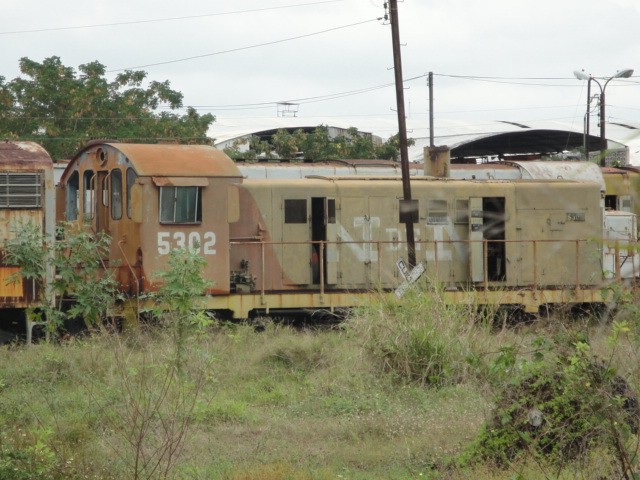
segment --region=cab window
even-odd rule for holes
[[[66,189],[66,220],[71,221],[77,220],[78,216],[79,204],[79,174],[76,170],[70,177],[67,182]]]
[[[202,219],[201,206],[201,187],[189,186],[166,186],[160,188],[160,223],[200,223]]]
[[[137,178],[137,174],[135,172],[132,168],[128,168],[126,174],[126,202],[127,214],[128,218],[131,218],[132,212],[131,198],[131,194],[132,188],[135,183]]]
[[[121,219],[122,215],[123,208],[122,201],[122,172],[118,169],[114,169],[111,173],[111,213],[112,219],[117,220]]]

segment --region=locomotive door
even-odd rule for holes
[[[481,282],[485,280],[485,271],[487,281],[506,281],[505,209],[505,197],[472,197],[470,201],[470,221],[469,225],[470,255],[470,270],[472,282]]]
[[[305,285],[311,283],[310,267],[312,260],[312,249],[309,243],[310,237],[310,231],[307,199],[283,199],[284,221],[282,227],[281,245],[276,248],[281,248],[282,280],[284,285]]]
[[[95,183],[94,187],[95,189],[94,201],[95,223],[94,228],[96,233],[109,231],[109,203],[110,195],[109,188],[110,172],[106,171],[98,171],[94,179]]]
[[[370,257],[369,243],[367,234],[370,230],[370,218],[368,214],[368,198],[358,197],[342,197],[340,204],[340,216],[337,225],[337,239],[341,242],[338,246],[340,265],[340,274],[341,286],[347,288],[362,288],[367,286],[366,279]]]
[[[312,237],[312,259],[311,263],[312,271],[312,284],[320,284],[320,267],[322,264],[322,270],[324,274],[324,284],[329,285],[337,283],[337,247],[336,243],[337,237],[335,199],[322,197],[313,197],[311,209],[312,213],[311,221]],[[320,249],[320,243],[314,242],[323,242],[324,247]]]

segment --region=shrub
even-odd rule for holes
[[[617,374],[615,369],[593,355],[584,334],[561,335],[551,341],[541,340],[534,342],[535,352],[531,360],[524,360],[511,382],[506,383],[498,396],[493,414],[466,455],[464,461],[489,461],[504,465],[531,455],[535,458],[545,457],[545,461],[560,467],[570,460],[583,460],[595,449],[603,449],[611,454],[625,476],[631,469],[630,457],[627,451],[627,443],[637,430],[640,411],[636,395],[631,390],[626,380]]]

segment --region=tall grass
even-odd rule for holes
[[[402,299],[383,293],[378,294],[373,301],[357,310],[348,324],[351,332],[361,340],[372,361],[382,370],[392,373],[405,380],[421,384],[438,386],[461,383],[475,376],[484,375],[490,358],[488,354],[498,348],[498,339],[492,332],[492,324],[495,311],[491,309],[481,309],[476,304],[446,305],[440,288],[425,281],[408,290]]]
[[[188,427],[166,478],[219,480],[352,479],[467,479],[555,478],[553,469],[539,459],[497,468],[489,462],[462,467],[454,461],[472,442],[492,411],[496,369],[502,369],[503,383],[519,366],[508,358],[523,356],[521,345],[529,345],[531,339],[559,329],[552,319],[516,330],[494,331],[487,317],[473,307],[446,308],[436,292],[415,291],[400,301],[381,295],[345,323],[343,330],[299,330],[269,322],[259,333],[250,325],[212,325],[189,341],[183,357],[184,375],[167,386],[167,367],[174,364],[172,332],[155,329],[128,337],[102,333],[57,344],[38,344],[29,348],[17,345],[0,348],[0,477],[8,480],[37,479],[130,479],[135,453],[150,459],[170,436],[170,427]],[[626,354],[637,351],[631,336],[613,350],[607,339],[610,328],[583,324],[574,327],[591,331],[593,350],[624,365]],[[593,455],[580,465],[566,466],[559,478],[606,478],[614,471],[608,460]],[[161,407],[146,417],[144,441],[132,441],[131,433],[143,431],[130,414],[153,401]],[[637,381],[638,365],[628,365]],[[162,478],[157,472],[139,478]]]

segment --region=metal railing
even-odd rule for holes
[[[626,262],[631,268],[633,278],[640,273],[637,267],[638,257],[636,244],[624,241],[568,240],[485,240],[428,240],[416,241],[417,261],[426,261],[427,269],[435,279],[441,279],[442,269],[447,265],[454,282],[468,284],[472,283],[476,289],[502,288],[508,282],[491,278],[489,246],[502,244],[505,260],[508,254],[516,252],[519,256],[518,260],[524,268],[527,279],[514,287],[536,289],[550,285],[579,288],[584,285],[598,285],[606,278],[603,269],[606,255],[613,255],[613,269],[611,273],[617,281],[622,280],[622,267]],[[259,248],[259,272],[253,271],[254,276],[259,274],[257,285],[263,297],[269,289],[266,285],[274,280],[269,276],[276,272],[266,271],[271,256],[276,260],[284,275],[287,275],[287,267],[282,248],[286,246],[309,245],[308,260],[311,264],[312,245],[317,246],[318,257],[318,282],[312,282],[312,268],[309,264],[309,281],[299,283],[318,290],[321,296],[325,292],[327,273],[327,261],[325,257],[334,249],[344,258],[346,250],[353,246],[352,255],[357,258],[356,249],[361,258],[357,260],[351,257],[350,262],[360,263],[366,267],[377,262],[376,274],[378,286],[384,285],[385,272],[392,268],[396,272],[396,262],[402,255],[406,255],[406,242],[398,240],[378,241],[265,241],[257,237],[230,240],[230,253],[238,260],[252,256],[251,248]],[[472,245],[482,243],[482,281],[472,281],[470,260]],[[560,253],[552,261],[563,274],[540,273],[541,263],[548,269],[552,266],[550,253],[553,249]],[[452,267],[467,273],[465,278],[458,278],[451,273]],[[363,276],[361,284],[371,283]],[[567,268],[573,269],[573,273],[568,277]],[[297,258],[297,262],[306,262],[306,258]],[[505,261],[504,270],[506,274],[508,268]],[[394,272],[393,277],[398,279],[398,274]],[[455,264],[461,261],[465,266]],[[583,258],[584,254],[591,258]]]

